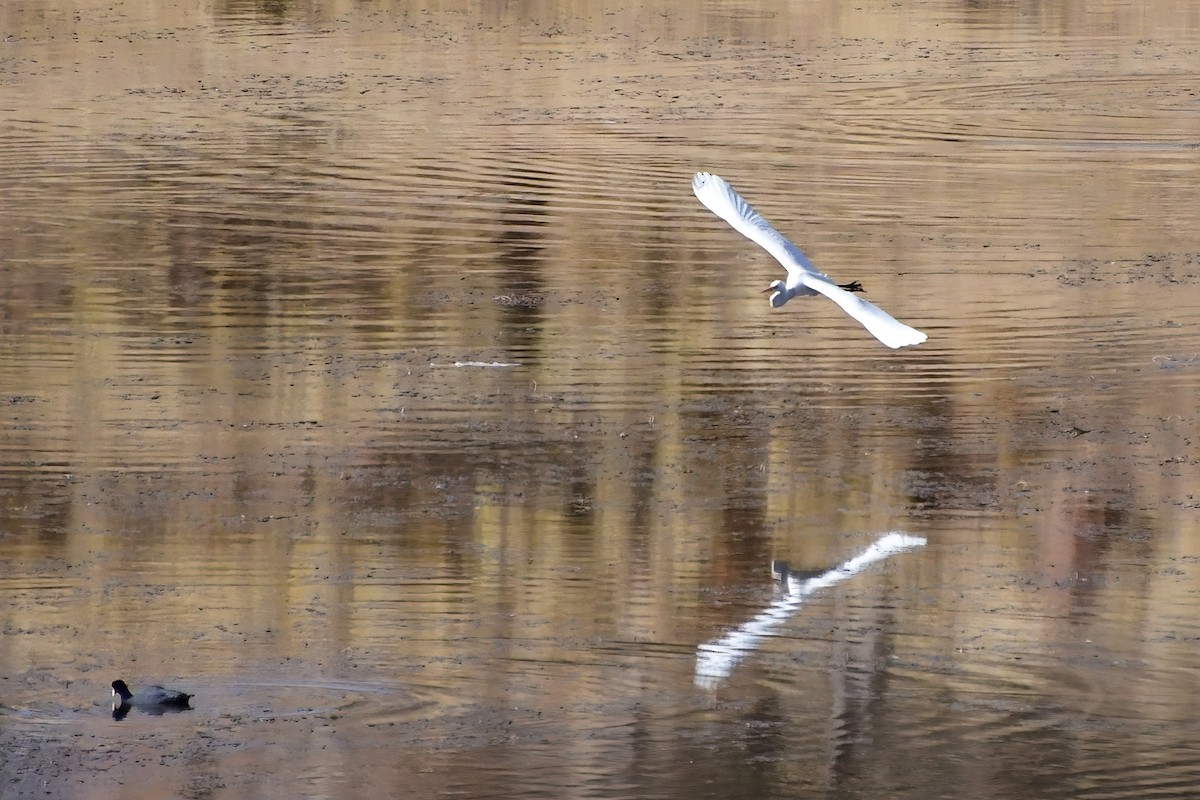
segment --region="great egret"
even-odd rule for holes
[[[695,195],[705,206],[739,232],[763,248],[783,265],[787,272],[787,281],[773,280],[765,291],[770,293],[769,302],[772,307],[781,307],[793,297],[823,295],[836,303],[886,346],[894,348],[916,345],[927,340],[926,334],[898,321],[876,306],[851,293],[864,291],[858,282],[839,285],[817,270],[799,249],[779,233],[761,216],[721,177],[707,172],[697,172],[693,178],[692,187]]]

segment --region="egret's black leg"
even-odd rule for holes
[[[853,281],[852,283],[838,285],[844,290],[851,292],[866,292],[859,281]]]

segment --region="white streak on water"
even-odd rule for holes
[[[817,576],[804,580],[789,575],[783,580],[787,594],[756,616],[719,639],[698,646],[695,673],[695,684],[703,688],[712,688],[729,675],[736,664],[755,650],[762,639],[770,635],[773,630],[795,612],[811,594],[859,573],[868,566],[889,556],[926,545],[926,538],[891,531],[880,538],[859,555]]]

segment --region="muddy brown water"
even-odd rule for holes
[[[0,8],[0,797],[358,798],[363,796],[841,798],[1196,796],[1200,673],[1200,459],[1196,411],[1200,353],[1200,19],[1187,3],[617,3],[59,3],[40,0]],[[931,336],[924,346],[892,353],[822,299],[770,309],[759,292],[779,267],[694,201],[688,181],[697,168],[721,173],[832,276],[863,281],[870,299]],[[116,677],[194,692],[192,711],[111,718],[107,685]],[[772,558],[798,572],[788,585],[771,579]],[[910,545],[872,552],[891,533]]]

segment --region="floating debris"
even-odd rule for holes
[[[1189,358],[1185,358],[1174,356],[1157,356],[1152,359],[1160,369],[1169,370],[1174,370],[1192,367],[1200,367],[1200,357],[1194,355]]]
[[[506,306],[513,306],[531,308],[541,305],[544,300],[542,296],[523,294],[514,295],[505,294],[492,297],[494,301]]]

